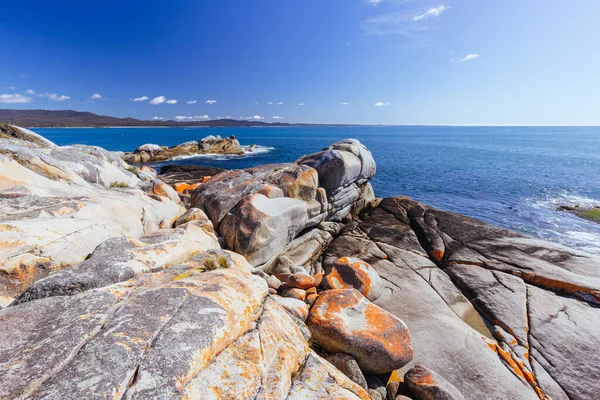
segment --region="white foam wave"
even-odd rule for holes
[[[549,195],[541,199],[526,199],[527,202],[531,204],[532,207],[540,209],[551,209],[555,210],[561,206],[573,206],[577,205],[582,208],[600,207],[600,199],[589,198],[589,197],[578,195],[567,191],[563,191],[554,196]]]
[[[269,153],[275,149],[274,147],[254,145],[241,145],[244,155],[226,154],[218,154],[214,153],[204,154],[187,155],[174,157],[173,160],[181,160],[186,159],[199,158],[215,160],[227,160],[243,158],[251,157],[256,156],[263,154]]]

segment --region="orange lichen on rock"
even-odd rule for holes
[[[539,386],[532,372],[525,366],[523,362],[518,359],[513,358],[511,354],[503,349],[497,344],[488,342],[488,346],[505,362],[516,375],[525,381],[533,388],[536,393],[541,399],[545,399],[545,395]]]
[[[294,273],[288,277],[287,282],[286,282],[290,287],[302,289],[307,289],[311,287],[315,286],[315,282],[314,278],[310,275],[303,273]]]
[[[428,252],[429,256],[435,261],[440,263],[444,255],[444,251],[442,250],[432,250]]]
[[[342,289],[324,291],[315,302],[310,310],[308,324],[314,339],[323,348],[332,353],[345,352],[354,356],[363,371],[376,374],[388,372],[402,367],[412,359],[413,351],[410,335],[406,326],[399,318],[372,303],[355,289]]]
[[[325,289],[350,289],[354,288],[370,300],[374,301],[381,296],[383,289],[383,285],[379,276],[373,267],[358,258],[340,257],[336,261],[331,267],[329,272],[323,279],[321,286]]]
[[[176,183],[172,185],[175,190],[180,194],[183,194],[191,192],[199,187],[201,183],[191,184],[190,184],[182,182],[180,183]]]

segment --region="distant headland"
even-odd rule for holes
[[[139,127],[166,126],[191,126],[214,127],[239,127],[262,126],[314,126],[318,124],[296,124],[277,122],[272,123],[260,121],[241,120],[229,119],[221,119],[202,121],[190,121],[182,122],[170,120],[141,120],[133,118],[121,118],[99,115],[89,112],[82,112],[71,110],[28,110],[0,109],[0,121],[19,126],[34,128],[55,127]]]

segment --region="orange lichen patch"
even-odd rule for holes
[[[150,167],[146,166],[143,166],[139,169],[141,169],[141,171],[154,174],[157,172],[156,170]]]
[[[305,288],[306,292],[307,295],[312,294],[316,294],[317,292],[317,288],[315,287],[311,287],[307,289],[306,290]]]
[[[74,213],[76,210],[72,208],[68,207],[61,207],[61,208],[53,212],[55,213],[52,214],[62,216]]]
[[[16,241],[4,241],[0,242],[0,249],[4,250],[14,248],[25,244],[26,243],[18,240]]]
[[[313,276],[313,277],[315,281],[315,286],[318,287],[320,286],[323,280],[324,276],[324,274],[322,273],[318,273]]]
[[[301,273],[296,273],[289,276],[289,277],[286,283],[290,286],[294,288],[307,289],[314,286],[315,282],[313,277],[307,274]]]
[[[310,294],[306,296],[305,302],[310,306],[311,306],[315,303],[319,296],[319,295],[315,293],[316,294]]]
[[[413,374],[411,377],[411,381],[420,386],[438,386],[440,383],[436,381],[434,376],[429,373],[426,373],[422,374]]]
[[[200,186],[201,183],[192,184],[184,183],[177,183],[172,185],[175,190],[180,194],[184,194],[192,191],[196,189]]]
[[[404,378],[402,374],[398,371],[400,370],[393,370],[391,374],[389,380],[388,378],[388,383],[395,382],[404,382]]]
[[[364,296],[369,296],[371,289],[371,277],[369,273],[372,268],[370,265],[361,260],[356,258],[340,257],[333,266],[329,274],[324,277],[325,288],[334,289],[349,289],[353,288],[359,290]]]
[[[410,335],[404,323],[394,315],[373,304],[357,290],[353,289],[334,290],[323,291],[310,310],[308,324],[317,343],[330,352],[347,352],[355,357],[362,368],[368,365],[369,373],[381,373],[402,367],[412,358],[413,350]]]
[[[0,231],[10,231],[14,229],[15,227],[13,225],[5,224],[0,224]]]
[[[199,268],[193,268],[195,269],[191,269],[185,272],[180,274],[173,278],[173,281],[177,281],[185,279],[193,275],[198,274],[203,272],[203,270]]]
[[[600,291],[596,290],[593,288],[582,286],[574,283],[557,280],[537,275],[533,273],[522,273],[521,278],[527,283],[555,292],[569,294],[581,297],[581,295],[592,295],[596,300],[596,302],[600,304]]]
[[[546,398],[543,392],[537,383],[536,379],[532,372],[527,369],[523,362],[518,359],[514,359],[510,353],[505,351],[499,346],[496,344],[488,342],[488,346],[504,361],[517,376],[521,378],[529,384],[534,390],[538,396],[542,400]]]
[[[444,251],[442,250],[430,250],[428,253],[431,258],[435,261],[440,263],[444,255]]]
[[[200,183],[202,183],[202,184],[207,182],[213,177],[209,176],[205,176],[201,179]]]
[[[282,296],[285,297],[292,298],[304,301],[306,297],[306,291],[302,289],[296,288],[287,288],[289,289],[285,289],[282,293]]]

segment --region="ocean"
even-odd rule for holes
[[[235,169],[270,163],[293,162],[302,155],[312,153],[335,141],[346,138],[357,138],[370,149],[377,163],[377,173],[372,182],[377,197],[404,195],[439,208],[468,215],[487,222],[594,254],[600,254],[600,225],[557,210],[559,204],[600,205],[600,127],[518,127],[374,126],[338,127],[320,126],[316,127],[190,128],[49,128],[33,130],[60,145],[79,143],[100,146],[109,150],[132,151],[140,145],[148,143],[170,146],[212,134],[224,136],[235,134],[242,145],[259,144],[259,151],[242,157],[206,156],[176,160],[168,163],[175,164],[201,165]]]

